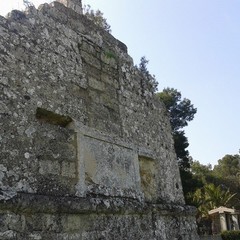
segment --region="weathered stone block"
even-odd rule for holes
[[[111,67],[116,69],[118,68],[117,59],[117,55],[114,51],[110,50],[106,50],[105,52],[102,52],[101,57],[102,62],[106,64],[111,66]]]
[[[140,178],[141,176],[141,187],[145,197],[146,201],[152,201],[157,198],[157,193],[156,188],[157,190],[156,181],[156,170],[155,163],[154,159],[149,158],[145,157],[139,156]]]
[[[62,162],[61,169],[61,175],[65,177],[74,178],[76,177],[76,164],[71,162]]]
[[[87,53],[87,52],[82,51],[81,53],[83,60],[84,61],[88,64],[100,70],[101,68],[101,64],[100,60],[96,57]]]
[[[70,8],[76,12],[80,14],[82,14],[82,5],[81,0],[56,0],[59,2],[63,4],[67,7]]]
[[[107,141],[86,136],[83,141],[84,141],[84,147],[82,147],[82,152],[85,165],[85,170],[86,180],[91,184],[95,184],[101,186],[111,189],[119,189],[119,191],[126,189],[131,189],[134,191],[140,191],[139,177],[138,162],[137,154],[130,148],[126,146],[122,146],[118,144],[112,144]]]
[[[40,165],[39,172],[39,173],[45,175],[43,174],[47,174],[60,175],[60,165],[58,161],[50,161],[47,160],[39,162],[39,167]]]
[[[103,82],[99,81],[96,79],[92,77],[87,78],[89,79],[89,86],[94,89],[96,90],[103,91],[104,91],[105,88],[105,84]]]

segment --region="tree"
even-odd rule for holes
[[[230,200],[231,200],[235,197],[236,193],[232,194],[229,190],[224,190],[220,185],[216,187],[213,183],[205,185],[203,188],[196,190],[192,197],[194,205],[197,207],[200,213],[199,215],[202,217],[207,217],[208,215],[208,211],[213,210],[211,209],[217,208],[223,206],[229,207]]]
[[[83,13],[86,17],[92,21],[98,26],[108,32],[111,33],[111,27],[107,22],[106,18],[103,17],[103,13],[99,10],[94,11],[91,7],[90,5],[84,5],[83,9]]]
[[[185,98],[182,101],[181,97],[181,93],[175,89],[171,88],[165,88],[163,91],[157,94],[159,98],[163,101],[169,113],[170,117],[170,122],[174,141],[174,145],[179,165],[180,170],[190,170],[190,164],[191,160],[187,148],[189,145],[187,137],[185,136],[185,132],[181,129],[186,126],[187,126],[189,121],[193,120],[194,116],[197,111],[197,109],[192,105],[190,100]]]
[[[178,131],[182,128],[188,125],[188,122],[193,120],[195,113],[196,115],[197,109],[192,105],[190,100],[185,98],[182,101],[181,97],[181,93],[175,89],[171,88],[165,88],[163,91],[158,94],[159,98],[163,101],[166,107],[170,114],[170,121],[172,129],[174,133]]]
[[[152,91],[152,92],[156,92],[157,90],[158,83],[155,78],[155,76],[150,74],[147,68],[147,64],[149,63],[149,59],[148,61],[144,55],[142,58],[141,56],[139,67],[140,72],[142,73],[147,81],[148,82],[144,82],[149,85],[150,85],[150,87]]]
[[[187,148],[189,145],[187,137],[185,135],[184,131],[177,131],[173,133],[174,145],[175,151],[177,156],[180,169],[188,169],[190,168],[190,164],[191,160],[189,154],[189,150],[188,152]]]
[[[237,194],[235,199],[236,200],[231,202],[234,207],[240,209],[240,155],[238,154],[233,155],[227,154],[222,159],[218,160],[218,164],[214,166],[214,168],[212,172],[212,174],[215,178],[218,185],[219,184],[226,189],[230,189],[231,193],[236,192]]]
[[[192,197],[192,203],[198,210],[198,212],[197,217],[199,222],[201,218],[206,217],[208,216],[208,212],[209,210],[206,204],[206,198],[205,193],[203,189],[204,188],[198,188],[191,197]],[[192,193],[188,194],[191,195],[191,194]]]
[[[229,189],[227,190],[222,189],[220,185],[218,186],[213,185],[215,184],[207,184],[209,185],[205,185],[204,189],[206,202],[209,210],[220,207],[221,206],[229,206],[228,204],[232,198],[236,195],[236,193],[232,194],[230,193]]]
[[[149,73],[148,69],[147,68],[147,64],[149,63],[149,59],[148,61],[144,55],[143,57],[141,57],[139,65],[139,69],[143,74],[148,75]]]
[[[240,209],[240,177],[239,179],[240,168],[239,163],[240,155],[237,154],[233,155],[226,155],[221,159],[219,160],[217,165],[215,165],[213,171],[210,164],[206,165],[201,164],[197,161],[193,161],[191,164],[191,172],[193,175],[193,179],[200,181],[204,186],[207,185],[212,184],[215,186],[221,186],[219,187],[221,190],[228,191],[232,194],[237,193],[235,197],[230,199],[230,204],[236,208],[236,209]],[[195,203],[192,198],[191,194],[188,198],[189,202],[191,202],[191,200],[195,206]],[[210,187],[208,191],[210,193]]]
[[[185,200],[188,205],[193,205],[197,207],[199,206],[197,204],[196,206],[196,202],[193,199],[193,194],[196,190],[201,189],[204,185],[204,184],[201,180],[201,179],[195,177],[191,171],[188,171],[180,169],[180,173],[182,182],[184,197],[185,195]]]
[[[218,176],[227,177],[235,176],[236,177],[240,172],[240,155],[236,154],[235,155],[231,155],[227,154],[222,159],[218,160],[218,165],[215,166],[213,170],[214,174]]]
[[[211,164],[206,165],[202,164],[198,161],[193,161],[191,164],[191,172],[193,173],[194,177],[195,178],[201,181],[202,181],[203,184],[205,184],[209,182],[209,179],[212,179],[212,168]]]
[[[189,145],[187,137],[185,136],[185,132],[181,129],[187,126],[189,121],[193,120],[194,116],[197,111],[197,109],[192,105],[190,100],[185,98],[183,100],[180,92],[173,88],[166,88],[161,92],[156,95],[162,100],[165,105],[169,113],[170,118],[170,122],[172,130],[172,133],[174,141],[174,146],[177,157],[183,189],[185,199],[188,204],[192,204],[192,197],[188,194],[195,192],[197,188],[202,187],[203,184],[201,180],[195,178],[190,170],[192,160],[187,149]]]
[[[197,222],[199,231],[203,233],[206,232],[211,232],[211,228],[208,227],[211,226],[211,220],[208,214],[209,211],[215,208],[222,206],[230,207],[235,206],[233,207],[240,210],[240,193],[239,168],[239,155],[227,155],[218,161],[218,165],[215,166],[213,171],[211,164],[204,165],[197,161],[192,161],[191,164],[190,171],[184,171],[180,170],[183,186],[184,193],[187,204],[196,206],[198,210],[197,215]]]

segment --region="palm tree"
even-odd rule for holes
[[[209,210],[222,206],[228,206],[228,205],[230,201],[236,194],[237,193],[232,194],[229,190],[226,191],[222,189],[220,185],[216,187],[214,184],[207,184],[209,185],[205,185],[204,188],[206,202],[208,206]]]
[[[208,184],[201,188],[197,189],[192,196],[190,196],[192,200],[192,202],[197,208],[198,209],[196,217],[199,232],[205,233],[207,232],[211,232],[211,220],[209,215],[208,214],[209,211],[215,208],[217,208],[221,206],[228,206],[229,202],[236,194],[237,193],[233,194],[228,190],[223,190],[220,185],[218,186],[213,185],[215,184]]]
[[[213,185],[215,184],[208,184],[203,187],[204,188],[199,189],[198,188],[192,196],[193,204],[197,207],[198,211],[198,217],[202,218],[203,217],[207,217],[208,215],[208,211],[213,210],[211,209],[217,208],[221,206],[228,206],[228,205],[230,201],[236,194],[237,193],[232,194],[229,190],[226,191],[222,189],[220,185],[218,186]]]
[[[191,198],[192,198],[192,204],[197,207],[198,211],[196,216],[197,220],[197,222],[200,222],[203,217],[207,217],[208,215],[208,210],[206,205],[206,201],[205,194],[203,190],[203,189],[198,188],[194,193]]]

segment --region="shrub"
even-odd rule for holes
[[[239,240],[240,238],[240,231],[238,230],[236,231],[225,231],[221,233],[222,240]]]
[[[111,27],[107,22],[106,18],[103,17],[103,13],[99,10],[94,11],[91,7],[90,5],[84,5],[83,10],[84,15],[89,19],[95,23],[93,24],[95,24],[99,27],[110,33],[111,33]]]
[[[141,56],[139,67],[138,67],[140,71],[145,77],[147,82],[144,82],[149,85],[150,85],[150,87],[152,91],[152,92],[156,92],[157,90],[158,83],[156,79],[155,80],[155,76],[150,74],[147,68],[147,65],[149,61],[147,60],[145,56],[143,56],[142,58]]]

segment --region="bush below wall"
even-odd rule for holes
[[[225,231],[221,233],[221,236],[223,240],[239,240],[240,238],[240,231]]]

